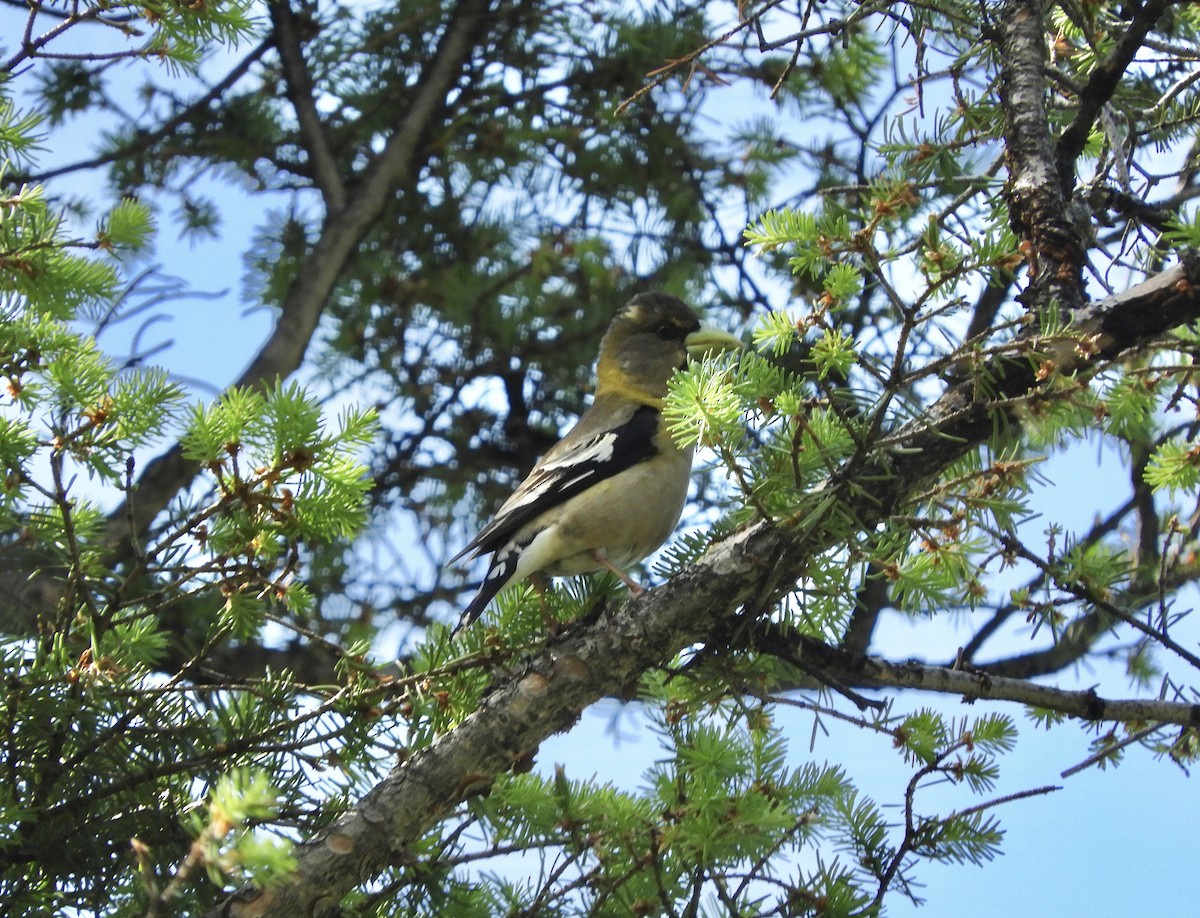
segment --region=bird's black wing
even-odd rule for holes
[[[513,534],[536,517],[596,484],[656,455],[659,451],[654,442],[662,419],[659,411],[649,406],[639,406],[624,423],[588,436],[586,430],[586,417],[554,448],[549,452],[500,509],[495,517],[450,563],[468,555],[477,556],[494,551],[506,544]]]

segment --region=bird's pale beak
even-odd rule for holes
[[[699,329],[686,337],[684,341],[684,345],[691,359],[698,360],[709,354],[714,355],[733,350],[737,350],[744,347],[743,343],[737,338],[719,329],[703,324]]]

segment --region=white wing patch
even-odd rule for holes
[[[572,451],[560,459],[541,465],[541,469],[547,471],[570,468],[575,465],[586,462],[594,462],[603,463],[611,461],[614,453],[614,448],[618,439],[615,432],[607,432],[581,445],[579,449]]]

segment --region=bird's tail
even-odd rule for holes
[[[517,559],[515,553],[509,553],[493,560],[477,594],[465,608],[451,634],[452,638],[478,619],[491,601],[508,583],[514,574]]]

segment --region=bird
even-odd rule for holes
[[[452,634],[456,634],[479,618],[493,598],[508,585],[529,579],[542,592],[547,578],[610,570],[638,596],[643,588],[624,572],[660,547],[676,528],[685,502],[692,464],[692,448],[677,447],[661,415],[670,377],[691,359],[741,348],[743,343],[731,334],[702,324],[697,314],[678,297],[650,290],[635,295],[616,313],[600,344],[593,401],[566,435],[548,450],[486,526],[447,564],[491,554],[487,572],[477,594],[465,608]]]

